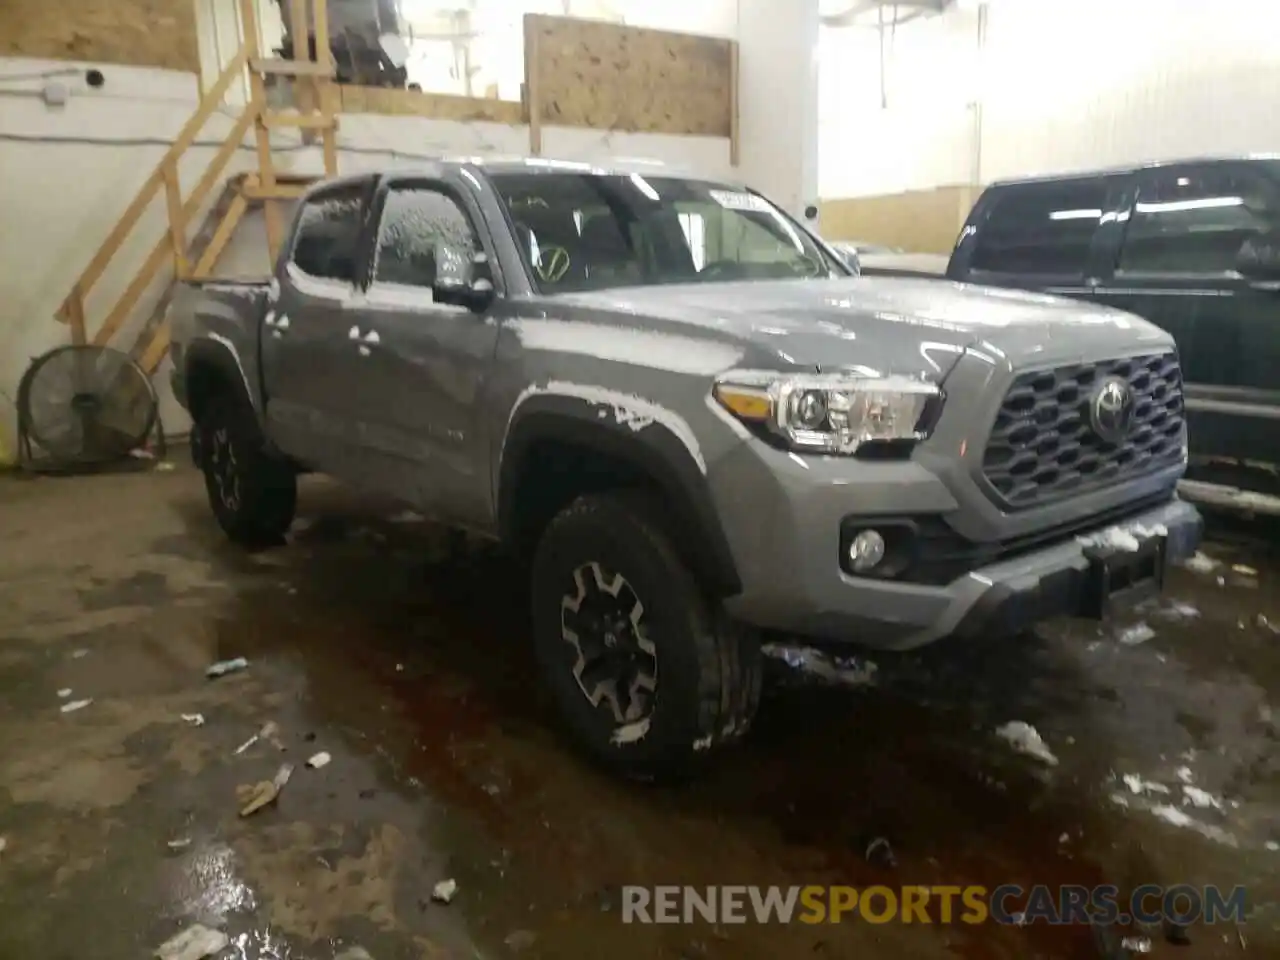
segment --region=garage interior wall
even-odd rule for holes
[[[908,215],[927,204],[921,194],[944,194],[935,216],[951,218],[950,196],[996,179],[1179,157],[1280,151],[1280,120],[1272,91],[1280,87],[1280,65],[1272,45],[1280,25],[1280,6],[1251,0],[1220,0],[1212,5],[1188,0],[989,0],[984,35],[980,38],[978,4],[963,0],[944,15],[903,24],[886,36],[882,84],[879,35],[871,28],[823,28],[819,44],[819,186],[823,201],[822,227],[830,235],[854,238],[858,229],[883,233],[855,237],[939,253],[938,236],[954,238],[961,220],[922,224],[919,233],[892,212],[896,203]]]
[[[0,57],[0,205],[7,227],[0,239],[0,462],[12,462],[16,453],[13,400],[21,374],[34,356],[69,341],[68,328],[52,320],[59,303],[196,106],[201,78],[209,83],[236,49],[236,5],[225,0],[198,0],[195,6],[200,71],[123,66],[115,62],[47,59],[61,48],[44,48],[40,57]],[[661,0],[613,2],[628,24],[739,39],[741,163],[732,168],[727,139],[543,127],[544,155],[580,159],[646,158],[720,177],[739,177],[798,209],[817,198],[817,103],[816,80],[817,0],[713,0],[692,4]],[[529,151],[527,127],[441,121],[403,116],[342,115],[339,170],[345,172],[443,155],[523,155]],[[166,226],[162,200],[157,200],[90,296],[90,313],[97,316],[119,294]],[[236,112],[230,105],[224,115],[215,115],[179,169],[183,184],[193,185],[229,129]],[[262,272],[266,263],[262,237],[251,225],[240,228],[221,272]],[[318,152],[281,137],[280,169],[317,173],[323,168]],[[156,375],[166,433],[183,434],[190,425],[168,391],[167,361]],[[114,0],[113,9],[126,21],[159,5],[187,8],[193,0]],[[280,26],[268,0],[263,0],[266,41]],[[52,82],[68,92],[65,104],[50,104],[42,94]],[[101,68],[106,82],[96,90],[86,84],[83,71],[90,66]],[[51,16],[75,18],[78,4],[48,3]],[[240,153],[238,170],[248,170],[254,162],[250,139]],[[162,290],[158,284],[136,313],[139,324]],[[87,25],[58,29],[69,35],[93,30]],[[517,20],[526,5],[509,3]],[[0,6],[0,35],[7,12]],[[535,13],[547,4],[527,3]]]

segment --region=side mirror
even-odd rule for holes
[[[435,249],[435,280],[432,287],[434,299],[438,302],[464,307],[475,312],[481,312],[492,302],[495,290],[492,280],[492,271],[486,254],[482,252],[474,253],[446,243],[439,243]]]
[[[1260,233],[1246,239],[1238,252],[1236,260],[1236,270],[1246,279],[1258,281],[1271,281],[1280,280],[1280,231],[1271,231],[1266,233]]]

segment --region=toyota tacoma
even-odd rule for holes
[[[1179,359],[1170,335],[1128,313],[1064,299],[907,278],[859,278],[813,233],[753,190],[640,166],[458,160],[323,181],[302,197],[273,276],[258,282],[208,281],[182,287],[171,306],[174,391],[191,415],[213,512],[228,536],[249,546],[278,542],[293,521],[298,473],[318,471],[403,502],[445,524],[500,541],[529,564],[533,640],[543,677],[569,729],[593,757],[642,779],[681,771],[746,733],[760,700],[762,638],[780,636],[849,647],[907,650],[950,636],[980,640],[1060,616],[1099,616],[1161,588],[1166,568],[1195,551],[1202,521],[1175,493],[1188,456]]]

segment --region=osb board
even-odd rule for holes
[[[855,240],[897,247],[909,252],[949,254],[981,188],[971,185],[954,185],[895,194],[824,200],[820,202],[819,222],[823,236],[832,240]]]
[[[419,116],[432,119],[458,121],[479,121],[513,125],[525,123],[523,106],[518,102],[486,98],[474,98],[399,89],[342,85],[338,87],[341,112]]]
[[[526,14],[526,85],[533,94],[541,123],[611,130],[730,137],[732,124],[733,41],[570,18]]]
[[[167,68],[198,73],[200,68],[194,0],[0,0],[0,55],[86,61]]]

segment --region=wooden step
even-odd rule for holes
[[[288,127],[310,129],[325,129],[338,127],[336,117],[323,115],[318,113],[302,113],[295,111],[268,111],[263,114],[263,122],[269,127]]]
[[[313,61],[302,61],[279,58],[264,59],[260,58],[250,60],[250,68],[255,72],[266,75],[297,76],[331,78],[335,75],[334,66],[321,64]]]

